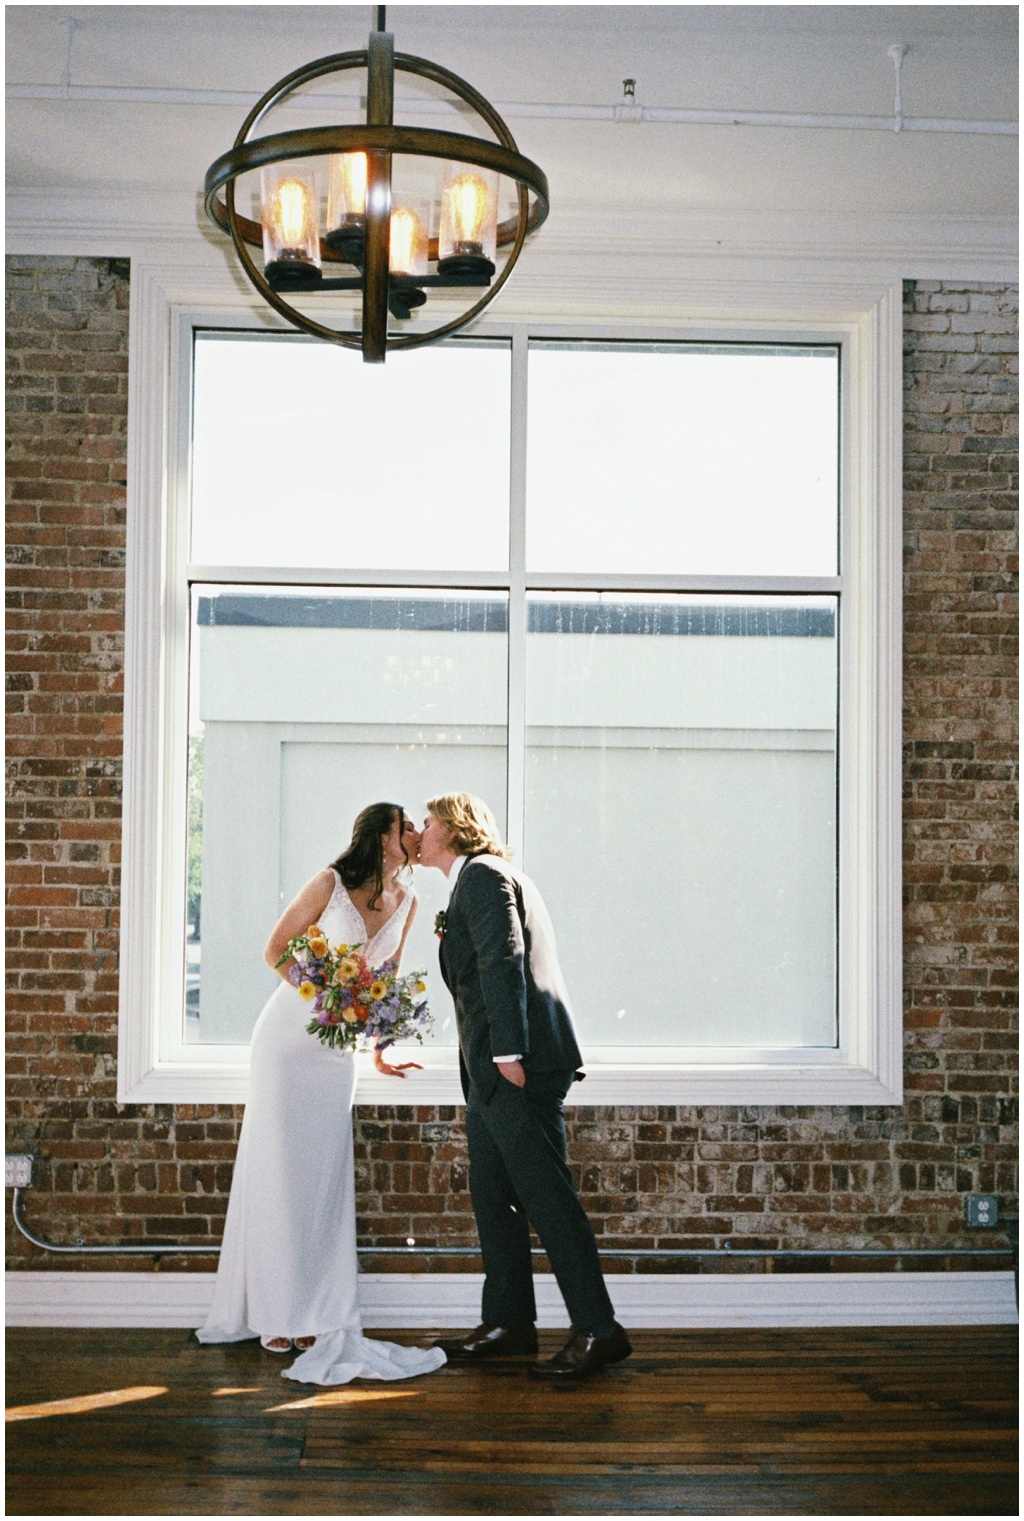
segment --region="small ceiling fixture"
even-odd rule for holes
[[[547,179],[538,166],[520,154],[502,117],[472,86],[438,64],[394,51],[392,35],[385,31],[385,8],[379,5],[366,50],[335,54],[308,63],[274,84],[248,114],[230,150],[211,164],[205,179],[205,209],[218,225],[229,232],[247,276],[269,305],[288,321],[311,336],[361,350],[365,362],[383,363],[389,350],[420,346],[457,330],[477,316],[507,280],[528,235],[544,223],[549,207]],[[312,81],[360,68],[367,70],[366,125],[333,125],[285,131],[250,140],[249,134],[266,115]],[[437,84],[474,111],[498,141],[448,131],[393,125],[395,70]],[[435,289],[484,291],[466,310],[432,329],[389,331],[389,317],[404,325]],[[337,329],[309,314],[321,292],[362,292],[359,328]],[[236,180],[259,172],[260,221],[244,217],[236,205]],[[503,182],[505,196],[515,195],[514,215],[499,220]],[[325,197],[325,227],[321,236],[321,196]],[[304,311],[284,298],[302,296]],[[261,262],[249,247],[263,248]]]

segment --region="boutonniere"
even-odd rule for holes
[[[442,909],[436,914],[434,922],[434,930],[435,934],[439,940],[443,940],[445,932],[447,917],[447,910]]]

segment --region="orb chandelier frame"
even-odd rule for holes
[[[316,338],[362,351],[364,362],[383,363],[389,351],[418,347],[452,333],[469,323],[491,302],[508,279],[529,235],[542,225],[549,212],[548,183],[541,168],[521,154],[505,122],[480,92],[454,73],[427,60],[394,51],[393,36],[384,30],[384,7],[377,7],[377,30],[370,33],[367,49],[329,55],[308,63],[275,83],[258,101],[241,126],[231,149],[214,161],[205,175],[205,207],[212,220],[230,235],[246,275],[263,299],[289,323]],[[441,258],[437,273],[400,273],[391,269],[392,203],[392,157],[396,154],[441,160],[510,179],[517,188],[518,214],[496,226],[495,247],[511,250],[499,274],[490,260],[476,256]],[[317,258],[297,259],[288,267],[279,262],[260,268],[249,247],[265,244],[266,199],[261,223],[242,216],[236,206],[235,181],[242,174],[299,159],[365,154],[365,205],[358,230],[320,236],[316,212]],[[366,125],[317,127],[281,132],[249,140],[249,135],[268,112],[306,84],[325,76],[363,68],[367,70]],[[497,138],[497,142],[465,134],[393,124],[395,70],[441,85],[473,110]],[[388,334],[388,313],[402,321],[426,301],[430,288],[480,288],[485,291],[464,313],[430,330]],[[300,311],[283,297],[295,291],[362,291],[362,322],[358,331],[340,331]],[[439,260],[438,238],[426,242],[428,260]],[[348,264],[354,273],[328,276],[325,270]]]

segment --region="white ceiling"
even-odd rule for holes
[[[906,115],[1013,121],[1017,115],[1017,7],[1016,6],[394,6],[386,17],[399,50],[431,58],[463,75],[493,101],[609,105],[621,101],[624,76],[637,79],[637,100],[648,106],[819,113],[887,114],[893,109],[894,75],[886,50],[894,41],[909,44],[902,78]],[[1015,212],[1017,144],[1012,137],[521,119],[509,116],[521,149],[546,168],[554,209],[638,206],[650,212],[917,214],[938,217],[1005,217]],[[261,92],[278,77],[319,54],[364,46],[371,19],[369,6],[15,6],[7,6],[7,83],[11,85],[59,85],[65,65],[65,17],[74,18],[71,84]],[[208,163],[229,146],[244,111],[238,106],[8,99],[8,186],[20,190],[193,193],[200,188]]]

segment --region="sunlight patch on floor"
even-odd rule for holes
[[[134,1386],[127,1388],[9,1408],[5,1412],[5,1422],[28,1420],[60,1415],[80,1414],[135,1401],[153,1398],[168,1393],[167,1386]]]
[[[415,1390],[368,1390],[344,1388],[345,1389],[328,1390],[304,1400],[268,1407],[265,1413],[328,1407],[379,1400],[417,1398],[423,1391]]]

